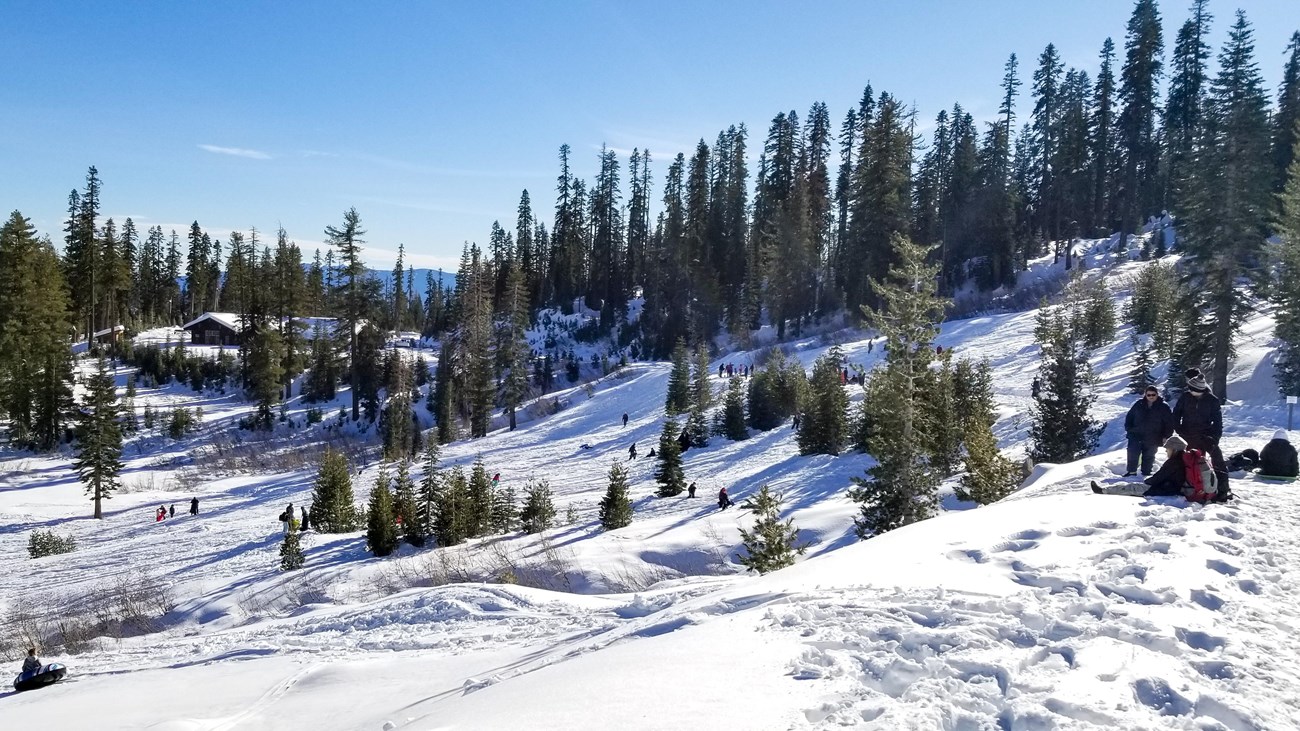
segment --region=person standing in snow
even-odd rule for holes
[[[175,508],[174,504],[173,504],[169,506],[168,517],[174,517],[175,513]]]
[[[309,529],[309,521],[307,508],[305,507],[300,507],[301,515],[300,526],[300,530],[305,531]]]
[[[1170,409],[1160,396],[1158,390],[1153,386],[1147,386],[1144,397],[1133,404],[1125,417],[1124,427],[1128,440],[1126,477],[1135,475],[1140,466],[1143,475],[1148,477],[1152,474],[1156,452],[1160,447],[1173,433],[1173,417]]]
[[[637,456],[637,452],[636,443],[633,443],[629,449],[629,454],[628,461],[634,460]]]
[[[1297,458],[1297,449],[1289,442],[1287,430],[1279,430],[1274,433],[1272,440],[1266,444],[1259,454],[1259,472],[1263,475],[1278,477],[1295,477],[1300,476],[1300,465]]]
[[[164,506],[160,506],[156,513],[156,517],[155,522],[159,522],[163,521],[166,516],[166,510]]]
[[[688,498],[696,498],[696,493],[697,487],[695,482],[691,482],[688,487]]]
[[[199,501],[197,497],[193,497],[191,501],[190,510],[190,515],[197,515],[199,512]]]
[[[1210,458],[1218,479],[1218,493],[1223,500],[1229,496],[1227,468],[1219,444],[1223,428],[1221,402],[1211,391],[1200,370],[1193,367],[1186,372],[1187,390],[1181,394],[1173,411],[1175,432],[1184,439],[1188,447],[1205,452]]]
[[[623,413],[622,416],[622,424],[624,428],[626,427],[629,419],[629,417],[627,413]]]

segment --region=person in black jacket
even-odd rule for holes
[[[1297,451],[1288,440],[1288,433],[1284,430],[1279,430],[1273,434],[1273,438],[1261,451],[1259,457],[1259,474],[1278,477],[1295,477],[1300,476],[1300,463],[1297,458]]]
[[[1128,440],[1126,477],[1136,474],[1139,467],[1139,457],[1141,471],[1144,476],[1150,476],[1153,470],[1156,452],[1169,436],[1173,434],[1173,417],[1170,409],[1154,386],[1148,386],[1142,399],[1134,403],[1127,414],[1124,425]]]
[[[1187,390],[1181,394],[1173,411],[1175,432],[1185,440],[1189,448],[1201,450],[1208,455],[1218,478],[1219,494],[1225,498],[1229,496],[1227,467],[1219,444],[1223,426],[1220,400],[1211,391],[1199,369],[1192,368],[1187,371]]]

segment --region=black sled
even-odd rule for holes
[[[24,691],[38,689],[56,683],[65,677],[68,668],[61,663],[52,663],[43,666],[36,672],[28,674],[20,674],[16,677],[13,685],[16,691]]]

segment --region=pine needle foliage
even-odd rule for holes
[[[990,425],[982,420],[974,420],[965,436],[965,472],[955,492],[960,499],[985,504],[996,502],[1012,492],[1020,480],[1016,464],[1002,455]]]
[[[673,416],[690,411],[692,402],[691,391],[691,371],[688,351],[684,339],[679,339],[672,353],[672,369],[670,373],[665,408],[668,416]]]
[[[93,518],[102,519],[102,501],[110,498],[119,487],[118,475],[122,469],[122,439],[114,378],[102,356],[97,362],[95,372],[86,383],[87,395],[77,416],[77,449],[73,464],[94,505]]]
[[[729,381],[723,404],[722,427],[723,434],[732,441],[741,441],[749,438],[745,414],[745,390],[740,378],[733,377]]]
[[[544,480],[530,480],[525,491],[525,502],[520,517],[521,527],[526,534],[535,534],[549,529],[554,525],[556,514],[551,491],[548,482]]]
[[[685,489],[685,480],[682,464],[681,454],[676,423],[672,418],[665,420],[657,452],[658,466],[655,473],[655,478],[659,485],[657,493],[658,497],[673,497],[681,494]]]
[[[793,565],[796,557],[806,552],[807,545],[798,542],[798,529],[794,527],[793,518],[781,519],[780,514],[783,496],[773,493],[765,483],[755,495],[741,504],[741,508],[752,511],[755,519],[754,525],[750,529],[740,528],[742,542],[746,554],[736,554],[736,560],[750,571],[763,574]]]
[[[1272,291],[1272,297],[1277,306],[1275,334],[1280,343],[1275,364],[1275,380],[1282,396],[1300,395],[1300,143],[1297,143],[1295,157],[1289,168],[1286,185],[1280,196],[1280,213],[1277,224],[1281,239],[1278,254],[1277,276]]]
[[[342,453],[327,449],[318,472],[313,491],[310,521],[316,531],[322,533],[343,533],[358,530],[358,518],[348,461]]]
[[[850,497],[861,504],[860,514],[855,521],[855,530],[862,539],[931,517],[937,510],[938,474],[921,436],[929,427],[923,392],[935,354],[932,344],[947,301],[936,294],[939,265],[927,264],[930,251],[897,234],[892,239],[895,262],[884,281],[871,281],[871,286],[881,304],[877,309],[862,308],[869,322],[885,338],[886,358],[884,368],[878,368],[872,379],[868,404],[871,438],[867,447],[878,463],[867,472],[870,479],[854,478]]]
[[[367,513],[367,527],[366,538],[369,549],[375,556],[386,556],[392,553],[398,545],[398,533],[395,518],[393,496],[390,487],[390,480],[385,466],[381,466],[374,488],[372,489]]]
[[[838,454],[843,447],[847,436],[847,412],[848,398],[841,381],[842,351],[836,346],[815,362],[803,407],[797,440],[801,454]]]
[[[599,518],[602,529],[607,531],[625,527],[632,522],[633,508],[629,494],[628,475],[626,469],[616,461],[611,467],[609,474],[609,483],[606,493],[599,506]]]
[[[292,527],[284,536],[279,552],[281,571],[292,571],[303,567],[305,563],[305,557],[301,546],[300,531]]]
[[[1070,317],[1059,307],[1045,307],[1039,313],[1035,332],[1042,354],[1038,375],[1039,389],[1033,409],[1031,457],[1038,462],[1060,463],[1073,461],[1091,452],[1096,447],[1104,424],[1090,418],[1089,411],[1096,398],[1094,390],[1094,377],[1089,361],[1089,352],[1073,327]]]

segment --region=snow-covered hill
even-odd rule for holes
[[[1101,454],[1068,465],[1041,467],[1025,488],[1001,503],[976,510],[948,498],[943,516],[862,543],[853,537],[848,481],[873,463],[869,456],[799,457],[789,428],[687,452],[684,465],[702,498],[655,499],[649,458],[630,462],[636,515],[630,527],[602,534],[594,520],[608,469],[635,442],[643,456],[659,437],[667,366],[637,362],[616,376],[553,395],[561,410],[444,450],[445,463],[466,465],[478,457],[518,488],[531,476],[550,480],[561,516],[571,507],[576,521],[536,537],[503,538],[379,559],[368,558],[361,535],[306,536],[307,568],[288,576],[277,571],[278,514],[287,502],[306,504],[314,474],[285,460],[285,473],[219,475],[204,452],[248,406],[228,397],[198,397],[180,388],[139,392],[138,403],[203,405],[207,430],[176,446],[157,439],[128,454],[127,490],[109,502],[103,522],[88,520],[87,504],[66,459],[7,454],[0,463],[0,595],[8,612],[103,596],[104,588],[134,581],[171,590],[176,606],[155,632],[120,640],[95,639],[83,653],[52,658],[70,664],[75,682],[0,699],[4,727],[127,729],[762,728],[847,727],[941,729],[1137,728],[1286,729],[1300,717],[1297,488],[1237,480],[1235,503],[1202,507],[1175,500],[1092,496],[1086,483],[1122,467],[1122,428],[1105,432]],[[938,342],[962,357],[992,361],[1003,448],[1024,450],[1036,354],[1032,311],[947,322]],[[796,566],[760,578],[740,573],[732,560],[747,513],[716,510],[712,497],[722,485],[740,500],[767,483],[780,491],[811,549]],[[1261,444],[1286,418],[1272,385],[1269,317],[1262,313],[1249,321],[1230,382],[1225,452]],[[1112,421],[1127,408],[1127,332],[1094,355],[1103,393],[1094,413]],[[881,354],[860,333],[844,332],[788,344],[791,352],[808,366],[837,340],[850,361],[870,368]],[[76,536],[75,554],[26,559],[26,536],[36,527]],[[1086,261],[1121,294],[1137,267],[1097,243]],[[732,352],[713,363],[749,364],[758,352]],[[152,511],[173,502],[178,517],[154,524]],[[455,583],[456,579],[505,577],[527,584]],[[373,464],[357,478],[359,501],[374,478]],[[183,515],[191,495],[201,496],[200,516]]]

